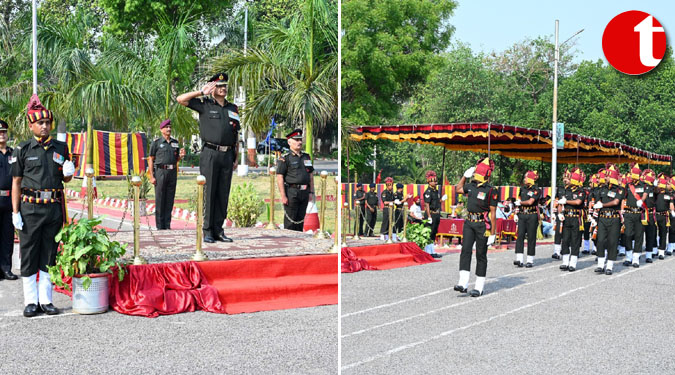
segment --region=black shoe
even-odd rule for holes
[[[591,255],[596,255],[597,253],[596,249],[595,251],[594,249],[591,253]]]
[[[667,256],[671,256],[672,254],[672,252],[668,251],[666,251],[665,254]]]
[[[572,266],[569,266],[568,269],[569,272],[573,272],[576,271],[576,268]]]
[[[590,251],[588,250],[584,250],[583,249],[582,254],[590,254]]]
[[[527,268],[531,268],[533,267],[533,263],[526,263],[525,267]]]
[[[469,294],[470,294],[471,297],[478,297],[483,295],[483,292],[475,289],[473,290],[471,290]]]
[[[631,265],[635,268],[639,268],[640,267],[639,263],[634,263]]]
[[[523,262],[515,261],[514,260],[514,265],[520,268],[524,267],[524,266]]]
[[[30,304],[26,306],[23,312],[24,317],[32,317],[36,316],[39,312],[39,309],[37,305],[35,304]]]
[[[436,259],[443,257],[439,254],[435,253],[431,254],[430,254],[432,258],[438,258]]]
[[[233,240],[225,235],[223,234],[222,234],[215,237],[216,240],[222,242],[233,242]]]
[[[48,315],[57,315],[59,312],[57,308],[51,303],[44,305],[40,304],[40,309]]]
[[[625,253],[618,253],[617,256],[620,257],[625,257]]]
[[[600,267],[596,267],[594,271],[594,272],[598,273],[602,273],[604,272],[604,268]]]
[[[653,263],[653,262],[652,258],[646,258],[645,262],[648,263]]]
[[[7,271],[0,271],[0,279],[5,278],[3,279],[12,280],[17,280],[18,278],[18,276],[17,276],[11,272],[11,270]]]
[[[627,260],[626,259],[623,263],[623,266],[630,266],[631,262]]]
[[[564,271],[568,270],[569,266],[567,265],[561,265],[560,264],[559,269]]]
[[[613,272],[612,269],[606,269],[605,274],[608,275],[612,275]]]
[[[664,260],[665,259],[664,255],[659,255],[659,257],[657,257],[661,260]]]
[[[559,254],[554,253],[552,256],[553,259],[561,260],[562,258],[563,257]]]
[[[459,292],[462,293],[467,293],[467,288],[463,287],[460,285],[455,285],[454,288],[454,290]]]
[[[215,241],[213,237],[209,236],[204,236],[203,241],[203,242],[208,243],[215,243]]]

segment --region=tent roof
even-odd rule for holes
[[[449,150],[488,153],[488,143],[490,152],[513,158],[551,162],[552,132],[548,130],[532,129],[508,125],[487,123],[454,123],[450,124],[430,124],[387,126],[366,126],[356,127],[351,135],[352,139],[359,141],[369,139],[385,139],[400,142],[409,142],[442,146]],[[671,155],[661,155],[638,149],[624,144],[566,132],[564,136],[565,149],[559,149],[557,155],[558,163],[571,164],[579,163],[584,164],[625,163],[634,162],[645,164],[669,165],[672,159]]]

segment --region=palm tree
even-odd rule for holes
[[[335,2],[330,0],[306,0],[301,13],[280,21],[262,25],[254,47],[246,53],[242,51],[231,51],[214,60],[212,71],[227,71],[230,76],[230,85],[235,87],[244,86],[249,94],[244,112],[244,122],[256,132],[263,132],[267,127],[273,115],[281,114],[293,123],[304,127],[306,136],[306,152],[313,156],[313,134],[315,125],[321,127],[337,116],[337,8]]]

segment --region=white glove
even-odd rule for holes
[[[559,205],[563,205],[566,204],[567,201],[565,197],[564,197],[560,199],[559,198],[558,203]]]
[[[658,179],[655,179],[653,184],[654,186],[658,186]]]
[[[468,169],[464,172],[464,177],[468,179],[468,178],[472,178],[473,175],[475,171],[475,167],[472,167]]]
[[[401,204],[400,200],[396,199],[394,202],[395,205],[400,205]]]
[[[513,203],[517,206],[521,206],[522,203],[520,199],[517,200]]]
[[[674,217],[675,217],[675,210],[671,210],[671,216]]]
[[[515,223],[518,223],[518,219],[519,221],[518,216],[519,215],[515,215],[513,220],[514,220]]]
[[[23,223],[22,218],[20,212],[18,213],[12,213],[12,222],[15,228],[19,230],[22,230],[23,226]]]
[[[441,198],[441,201],[446,201],[448,197],[446,197],[448,196],[444,194]]]
[[[603,203],[599,201],[598,202],[597,201],[593,207],[595,209],[599,209],[603,208]]]
[[[63,173],[64,177],[74,176],[75,168],[73,162],[69,160],[66,160],[63,164]]]
[[[558,220],[561,222],[563,222],[565,219],[563,214],[561,213],[559,214],[558,215]]]
[[[643,201],[641,200],[637,200],[637,207],[642,207],[643,205]]]
[[[429,220],[427,222],[430,224],[432,224],[433,220],[431,217],[427,219]]]
[[[591,226],[597,226],[597,223],[595,219],[591,219]]]
[[[494,244],[496,237],[496,235],[490,235],[487,240],[487,246],[492,246],[490,245]]]

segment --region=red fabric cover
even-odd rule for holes
[[[341,273],[350,273],[357,272],[363,270],[377,270],[377,268],[371,266],[366,260],[358,258],[352,249],[348,247],[343,247],[341,250]]]
[[[131,265],[127,267],[128,272],[123,281],[119,282],[117,276],[111,277],[110,292],[110,306],[116,311],[123,314],[151,317],[156,317],[160,315],[168,315],[197,310],[197,309],[217,313],[225,313],[225,310],[218,297],[218,292],[214,286],[210,285],[197,263],[191,262],[152,264],[135,266]]]
[[[421,250],[417,244],[410,242],[401,243],[345,248],[352,251],[355,257],[361,260],[365,260],[369,266],[379,270],[383,270],[410,266],[441,261],[435,259],[425,252]]]
[[[336,304],[338,303],[338,261],[337,254],[297,256],[200,262],[199,264],[208,282],[216,288],[226,313],[231,314]]]

